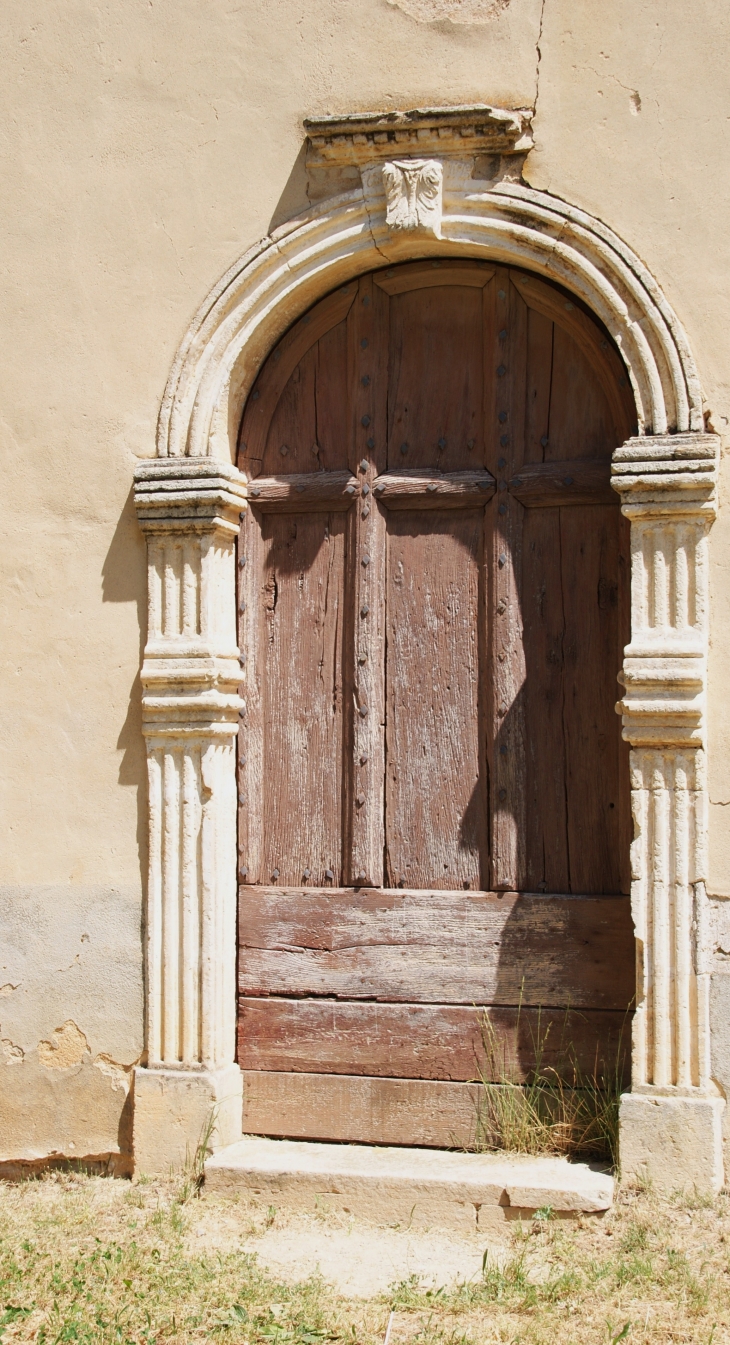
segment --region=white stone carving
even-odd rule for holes
[[[391,231],[421,229],[431,232],[437,238],[441,237],[443,166],[437,159],[404,159],[385,163],[382,170],[383,181],[386,194],[386,225]]]
[[[149,864],[146,924],[147,980],[147,1063],[135,1080],[135,1161],[139,1167],[155,1170],[159,1128],[171,1125],[170,1110],[177,1118],[178,1133],[169,1144],[195,1148],[209,1108],[215,1107],[219,1142],[228,1142],[241,1130],[241,1081],[235,1061],[236,835],[235,739],[242,702],[237,692],[241,677],[236,640],[234,545],[246,491],[237,469],[205,459],[168,460],[142,464],[136,472],[136,506],[148,546],[148,638],[142,672],[144,733],[147,745],[149,797]],[[167,1163],[186,1158],[184,1151],[167,1155]]]
[[[649,1166],[635,1139],[642,1133],[639,1096],[645,1095],[659,1140],[666,1131],[666,1150],[682,1113],[660,1101],[680,1096],[701,1106],[705,1153],[688,1174],[698,1185],[714,1191],[722,1180],[720,1116],[723,1105],[712,1082],[709,1025],[709,968],[707,880],[707,794],[705,752],[706,663],[709,627],[707,534],[714,515],[719,438],[711,434],[636,438],[614,453],[613,482],[631,524],[632,576],[632,629],[621,676],[625,694],[617,708],[623,714],[624,736],[631,744],[631,786],[635,836],[632,846],[632,909],[637,941],[637,992],[633,1031],[632,1094],[627,1104],[634,1124],[623,1147],[622,1165],[627,1171]],[[655,1180],[677,1184],[677,1174],[655,1173]]]

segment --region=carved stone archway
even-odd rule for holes
[[[236,645],[234,541],[246,499],[246,481],[232,464],[243,404],[261,363],[279,337],[316,300],[353,276],[412,257],[464,256],[494,259],[556,281],[583,301],[607,327],[621,354],[634,391],[639,433],[615,452],[612,472],[632,534],[632,632],[622,671],[624,735],[630,743],[635,838],[632,845],[632,906],[637,938],[637,983],[631,1092],[622,1101],[621,1163],[624,1176],[644,1170],[660,1184],[688,1181],[713,1192],[722,1184],[721,1115],[724,1103],[712,1081],[709,1038],[709,970],[706,934],[707,798],[705,765],[708,616],[707,534],[714,515],[719,438],[704,432],[699,381],[683,330],[654,279],[633,252],[607,227],[587,213],[515,180],[531,142],[527,115],[483,107],[309,123],[310,175],[321,191],[356,182],[265,237],[231,268],[200,307],[176,356],[162,404],[156,457],[136,471],[137,514],[149,541],[149,624],[142,678],[149,775],[150,864],[147,900],[147,1060],[136,1072],[134,1139],[137,1168],[164,1171],[194,1147],[213,1108],[213,1147],[233,1141],[241,1132],[241,1076],[235,1061],[236,790],[234,749],[245,655]]]

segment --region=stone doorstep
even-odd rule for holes
[[[219,1193],[240,1192],[263,1198],[280,1209],[297,1213],[338,1211],[383,1224],[402,1223],[409,1227],[442,1227],[467,1232],[515,1218],[530,1218],[535,1211],[549,1206],[560,1217],[603,1213],[613,1204],[614,1178],[583,1163],[570,1163],[563,1158],[467,1154],[435,1149],[391,1148],[257,1138],[245,1138],[216,1152],[205,1164],[205,1189]]]

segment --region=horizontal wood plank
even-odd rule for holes
[[[410,1080],[376,1079],[338,1075],[244,1071],[243,1133],[282,1137],[376,1144],[467,1148],[474,1144],[481,1088],[474,1084]]]
[[[263,512],[299,512],[305,507],[309,509],[345,510],[350,507],[358,491],[358,480],[347,471],[300,473],[255,478],[248,486],[248,496],[251,504]]]
[[[345,1074],[356,1073],[371,1077],[417,1078],[462,1081],[485,1079],[523,1083],[538,1062],[572,1083],[576,1068],[584,1075],[613,1073],[618,1065],[626,1075],[630,1042],[630,1022],[624,1013],[603,1011],[567,1012],[523,1008],[404,1004],[240,997],[237,1058],[243,1069]]]
[[[532,894],[358,889],[280,889],[239,887],[239,987],[242,994],[407,1002],[517,1005],[625,1010],[634,996],[634,941],[628,897],[545,896]]]
[[[374,496],[389,509],[428,508],[473,508],[475,504],[487,502],[493,495],[496,488],[494,477],[488,472],[480,470],[445,473],[414,470],[397,473],[387,473],[376,478],[373,488]]]
[[[618,498],[610,483],[610,461],[573,459],[546,463],[525,464],[509,482],[510,492],[526,507],[554,507],[562,505],[606,505],[617,504]]]

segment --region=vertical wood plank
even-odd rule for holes
[[[549,444],[550,424],[550,402],[554,343],[553,324],[550,319],[533,309],[527,309],[527,356],[525,422],[525,463],[539,463],[545,461],[545,451]]]
[[[525,885],[525,761],[523,692],[525,677],[521,591],[523,506],[509,493],[509,481],[524,459],[527,322],[526,307],[502,268],[484,291],[484,330],[485,384],[490,390],[486,406],[488,457],[487,465],[498,481],[497,493],[486,509],[491,522],[487,619],[492,680],[487,742],[489,765],[491,830],[491,888],[520,890]]]
[[[301,884],[305,873],[314,885],[341,881],[342,847],[342,635],[346,515],[313,513],[306,515],[264,515],[261,534],[266,549],[263,590],[259,598],[259,646],[263,649],[265,774],[263,784],[263,880],[281,885]]]
[[[483,450],[482,393],[483,369],[478,335],[481,327],[482,289],[464,286],[445,286],[412,291],[392,297],[390,305],[391,332],[388,389],[388,467],[392,472],[406,467],[426,467],[450,471],[479,464]]]
[[[389,886],[448,888],[481,886],[486,880],[487,837],[484,781],[480,758],[479,700],[480,686],[479,615],[483,533],[483,510],[455,514],[407,511],[392,514],[388,527],[387,654],[386,881]]]
[[[560,509],[539,508],[525,511],[523,543],[523,583],[525,668],[526,806],[526,883],[531,891],[571,892],[568,854],[566,762],[563,646],[565,635],[565,612],[561,558]]]
[[[371,488],[378,473],[386,469],[388,298],[367,275],[359,283],[356,297],[348,317],[348,383],[350,397],[349,467],[360,483],[360,493],[349,515],[350,560],[348,571],[348,621],[346,629],[346,666],[345,721],[346,761],[345,882],[381,886],[383,882],[385,592],[386,523],[383,509],[375,502]]]
[[[621,798],[619,790],[620,728],[613,708],[619,655],[618,511],[612,506],[588,506],[560,510],[562,588],[572,617],[566,628],[564,647],[564,673],[567,806],[571,891],[605,893],[621,891],[621,867],[619,861]]]

